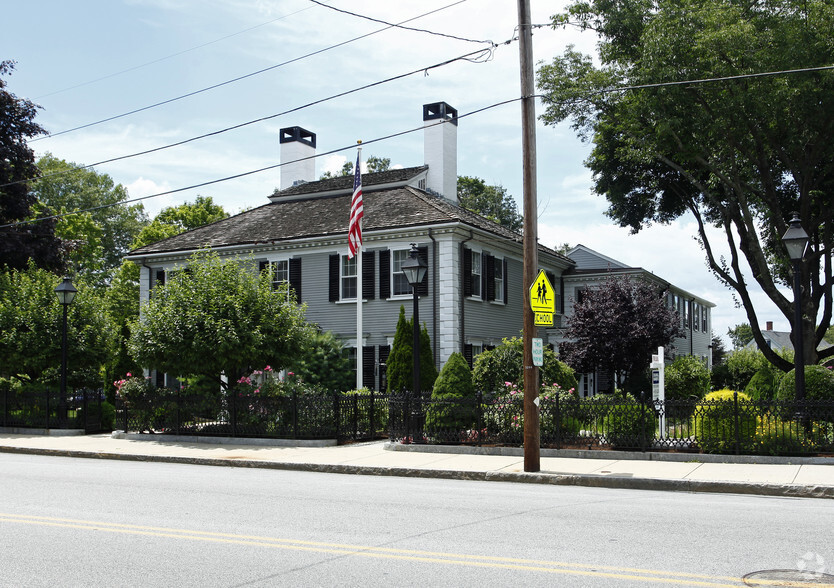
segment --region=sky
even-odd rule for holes
[[[346,160],[354,160],[356,141],[364,141],[363,156],[388,157],[396,168],[423,165],[422,130],[375,142],[387,136],[422,127],[422,105],[443,100],[458,110],[458,175],[475,176],[508,189],[522,211],[522,164],[520,102],[486,108],[520,96],[519,51],[515,36],[518,3],[507,0],[326,0],[330,6],[390,23],[399,23],[422,31],[394,28],[303,0],[43,0],[6,3],[0,58],[17,61],[15,72],[6,79],[8,90],[41,106],[37,120],[52,135],[29,143],[38,156],[47,153],[78,164],[89,165],[214,133],[209,137],[152,153],[94,166],[127,188],[131,198],[145,197],[267,168],[279,164],[279,129],[297,125],[317,134],[317,153],[342,150],[318,159],[315,172],[338,171]],[[684,217],[667,226],[653,226],[633,236],[605,216],[606,200],[594,193],[591,173],[582,165],[592,146],[579,140],[566,122],[553,128],[539,122],[536,129],[538,228],[539,243],[552,247],[582,244],[629,265],[645,268],[688,292],[713,302],[712,331],[727,341],[727,329],[748,320],[743,310],[735,307],[732,293],[710,273],[695,237],[695,219]],[[164,208],[209,195],[230,213],[262,205],[280,182],[279,167],[142,201],[150,218]],[[592,32],[536,27],[532,41],[535,61],[549,61],[570,45],[594,55],[597,39]],[[752,292],[761,321],[772,320],[777,330],[789,330],[788,322],[762,292]],[[532,23],[544,25],[566,5],[566,0],[531,0]],[[220,134],[216,131],[270,117]],[[373,83],[371,88],[327,99]],[[715,243],[726,243],[719,232]]]

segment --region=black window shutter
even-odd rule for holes
[[[363,386],[370,389],[374,389],[375,377],[374,371],[375,361],[375,350],[374,346],[363,346]]]
[[[558,294],[556,278],[554,273],[546,270],[545,273],[550,283],[554,290],[550,293],[554,298],[554,310],[558,312]]]
[[[289,261],[289,280],[290,288],[295,292],[296,301],[300,303],[302,299],[302,262],[301,258],[291,258]]]
[[[265,269],[268,267],[269,263],[268,261],[259,261],[258,266],[258,272],[261,273]]]
[[[363,251],[363,270],[362,268],[363,291],[362,295],[364,299],[370,300],[375,298],[375,269],[374,265],[375,257],[375,251]]]
[[[484,273],[486,282],[485,295],[485,299],[489,301],[495,300],[495,273],[494,268],[495,258],[491,255],[485,254],[484,257],[485,269]]]
[[[155,280],[155,284],[159,286],[164,286],[165,284],[166,279],[166,275],[164,270],[157,270],[156,273]]]
[[[329,301],[334,302],[338,301],[340,296],[339,272],[340,254],[331,254],[329,257]]]
[[[381,250],[379,253],[379,274],[380,278],[379,289],[379,298],[384,300],[390,297],[390,250]]]
[[[464,296],[472,296],[472,291],[471,281],[472,275],[472,250],[465,248],[463,250],[463,291]]]
[[[430,268],[428,266],[428,247],[426,246],[417,247],[418,251],[418,258],[422,260],[427,266],[427,270],[422,281],[417,285],[417,292],[419,296],[426,296],[429,294],[428,281]]]
[[[481,253],[481,295],[482,299],[486,300],[487,286],[487,269],[486,271],[488,255],[484,253]]]
[[[379,346],[379,379],[380,391],[386,391],[387,387],[387,363],[390,352],[390,346]]]
[[[508,303],[508,292],[509,290],[508,285],[509,281],[508,276],[508,263],[506,258],[502,259],[503,269],[503,299],[505,304]]]
[[[473,350],[471,344],[464,344],[464,349],[463,353],[464,357],[471,368],[473,367]]]

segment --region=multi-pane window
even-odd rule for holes
[[[494,272],[493,276],[494,280],[494,300],[498,302],[504,302],[504,264],[502,259],[494,258]]]
[[[278,289],[281,285],[289,283],[289,264],[288,260],[278,261],[270,262],[269,267],[272,284],[274,289]]]
[[[341,300],[357,299],[357,256],[350,259],[344,254],[341,258],[340,276],[341,292]]]
[[[708,332],[708,311],[707,307],[702,307],[701,315],[702,331],[704,333]]]
[[[701,308],[698,303],[693,303],[693,327],[695,331],[700,331],[700,316]]]
[[[404,249],[392,251],[392,262],[391,266],[392,276],[392,295],[407,295],[413,293],[406,277],[402,272],[402,264],[409,258],[410,250]]]
[[[481,297],[482,295],[481,289],[482,279],[481,254],[478,252],[472,251],[471,256],[471,295],[474,297]]]

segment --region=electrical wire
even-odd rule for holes
[[[219,183],[279,168],[288,164],[330,155],[354,148],[354,144],[323,153],[289,162],[285,162],[185,187],[136,198],[125,200],[115,203],[48,216],[4,225],[0,225],[0,229],[29,224],[46,220],[57,219],[80,213],[93,211],[118,205],[129,204],[152,198],[176,193]],[[692,80],[669,82],[665,82],[610,88],[587,92],[586,96],[632,90],[715,82],[801,73],[807,73],[834,69],[834,65],[749,74]],[[523,96],[492,104],[477,110],[458,116],[459,119],[474,115],[512,102],[523,100],[529,96]],[[415,132],[425,127],[421,126],[412,129],[369,140],[363,141],[363,145],[375,143]],[[536,94],[528,97],[543,98],[548,98],[544,95]],[[575,102],[582,98],[576,98],[566,102]]]
[[[368,16],[337,8],[331,5],[326,4],[317,0],[308,0],[317,5],[345,14],[402,29],[411,31],[424,33],[474,43],[496,45],[490,40],[476,40],[458,36],[436,32],[428,30],[402,26]],[[468,0],[461,0],[455,4],[460,4]]]
[[[31,139],[30,142],[40,141],[105,123],[171,103],[212,90],[261,74],[346,45],[382,32],[395,27],[441,11],[456,5],[465,0],[459,0],[453,3],[402,21],[394,25],[387,26],[365,34],[306,54],[256,71],[172,98],[116,115],[44,136]]]
[[[37,223],[42,221],[59,219],[77,214],[95,211],[115,206],[131,204],[154,198],[178,193],[224,182],[280,168],[283,166],[303,161],[311,160],[354,149],[356,144],[334,149],[329,151],[290,161],[276,164],[204,182],[153,194],[129,199],[114,203],[93,207],[6,224],[0,225],[0,229],[8,228]],[[367,140],[362,141],[363,146],[388,140],[425,129],[425,124],[414,128]],[[512,98],[483,107],[465,114],[458,115],[458,119],[469,117],[497,107],[521,100],[523,98]],[[433,124],[442,124],[446,121],[441,120]]]
[[[116,72],[72,86],[33,98],[33,100],[37,100],[55,95],[92,84],[143,68],[208,46],[225,40],[251,31],[313,8],[314,7],[307,7],[271,20],[224,36],[178,52]]]
[[[482,63],[490,60],[494,49],[493,47],[481,49],[428,66],[364,85],[316,100],[281,112],[248,121],[169,144],[84,165],[39,176],[37,180],[73,173],[77,171],[131,158],[161,151],[202,139],[218,135],[247,126],[290,114],[341,97],[367,89],[411,76],[420,73],[428,73],[428,71],[452,64],[457,61],[466,61],[474,63]],[[0,188],[12,185],[32,181],[30,180],[19,180],[19,181],[0,184]]]

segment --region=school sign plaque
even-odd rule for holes
[[[535,326],[552,326],[555,309],[556,296],[553,286],[548,279],[544,270],[540,270],[539,274],[533,284],[531,285],[529,295],[531,308],[535,314]]]

